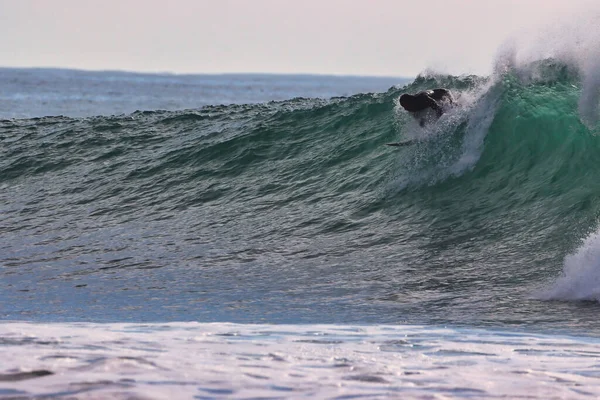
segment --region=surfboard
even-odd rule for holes
[[[408,146],[414,143],[416,141],[414,140],[405,140],[405,141],[390,143],[386,143],[387,146],[399,147]]]

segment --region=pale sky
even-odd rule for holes
[[[33,67],[64,67],[99,70],[105,69],[152,72],[207,73],[249,72],[400,76],[414,76],[427,68],[455,74],[469,73],[488,74],[497,49],[511,34],[534,27],[575,11],[588,8],[599,9],[600,0],[259,0],[0,0],[0,66]]]

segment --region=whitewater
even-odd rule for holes
[[[1,69],[0,111],[0,318],[0,398],[540,398],[598,398],[600,370],[600,269],[598,92],[597,35],[577,36],[575,31],[554,42],[552,49],[513,44],[500,49],[493,74],[486,77],[425,72],[414,79],[332,78],[317,76],[180,76],[58,70]],[[450,88],[458,105],[423,128],[397,104],[400,95],[438,87]],[[389,148],[385,143],[413,139],[412,146]]]

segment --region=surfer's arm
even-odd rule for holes
[[[426,96],[428,105],[431,108],[435,111],[438,117],[442,115],[443,114],[443,110],[442,109],[439,105],[432,97],[428,96]]]
[[[451,104],[454,104],[455,102],[451,92],[447,89],[439,88],[432,90],[433,94],[430,97],[437,101],[442,101],[442,100]]]

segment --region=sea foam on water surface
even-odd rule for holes
[[[0,325],[0,342],[3,346],[3,356],[0,362],[0,398],[43,396],[77,398],[147,398],[151,399],[280,397],[289,398],[345,398],[349,396],[365,396],[371,398],[516,398],[525,396],[531,399],[566,398],[597,398],[600,394],[600,368],[595,361],[600,354],[600,343],[597,339],[413,326],[271,325],[249,325],[218,323],[118,324],[41,324],[13,322]]]
[[[564,262],[562,275],[557,279],[552,286],[541,293],[539,297],[548,300],[587,300],[600,301],[600,230],[597,230],[584,239],[578,249],[572,254],[566,256]]]

